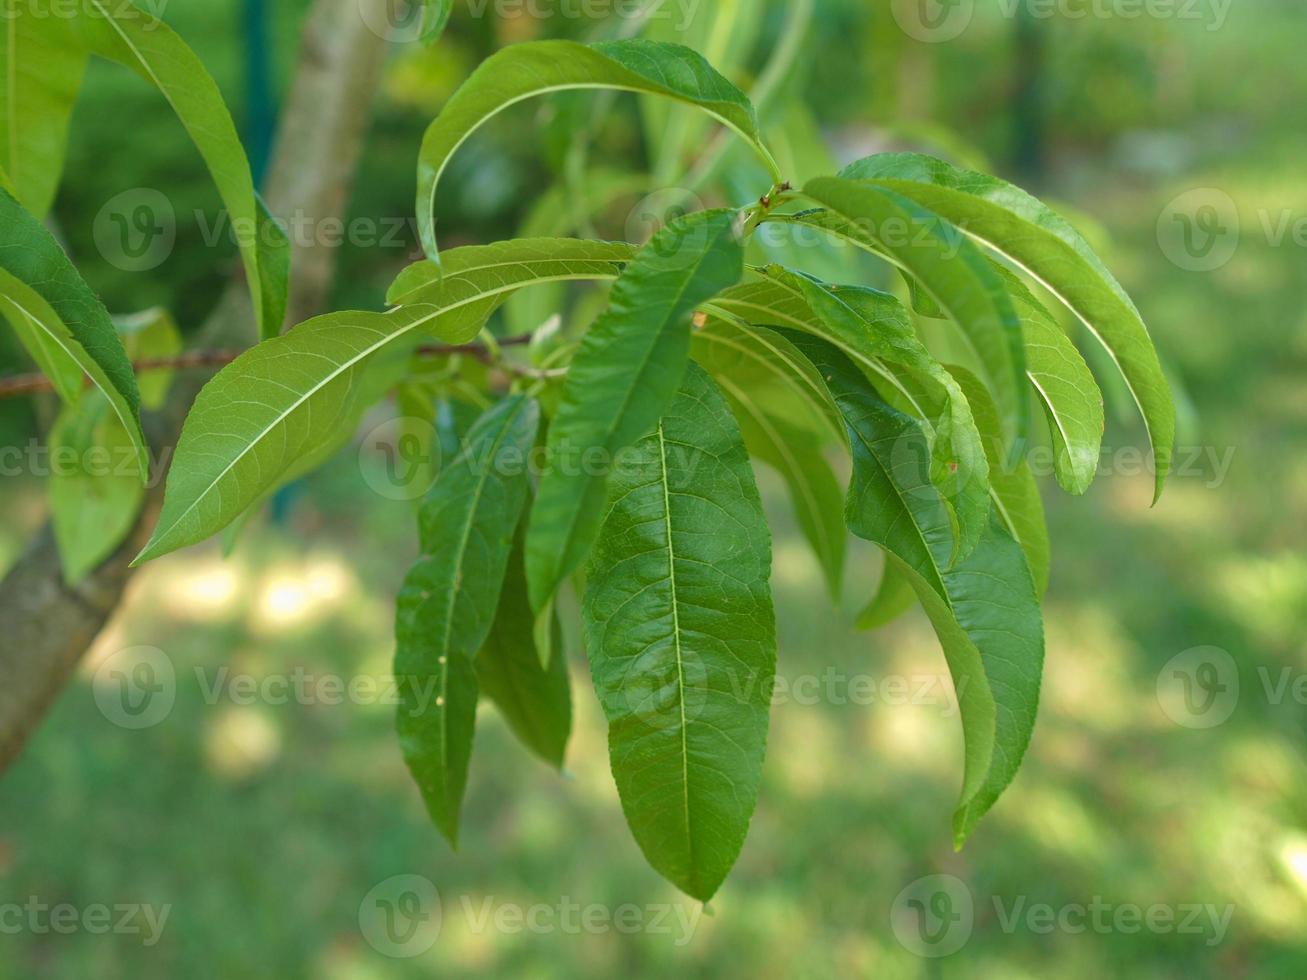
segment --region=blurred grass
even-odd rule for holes
[[[758,812],[739,865],[686,947],[666,935],[478,933],[462,903],[672,903],[696,913],[646,866],[625,828],[607,767],[604,732],[575,635],[568,646],[578,716],[565,779],[528,758],[489,708],[481,713],[461,850],[452,854],[428,824],[396,749],[388,706],[206,704],[196,669],[212,684],[224,668],[243,674],[385,674],[391,653],[391,601],[413,548],[408,508],[369,495],[351,449],[310,480],[285,527],[258,526],[229,561],[207,545],[145,568],[122,611],[19,764],[0,781],[0,901],[171,903],[174,909],[157,947],[132,936],[0,934],[0,980],[45,976],[396,978],[400,977],[1033,977],[1299,977],[1307,975],[1307,706],[1268,703],[1259,670],[1304,672],[1307,617],[1307,350],[1301,249],[1264,240],[1258,210],[1302,206],[1307,80],[1295,51],[1307,18],[1297,4],[1243,4],[1219,32],[1181,23],[1050,24],[1050,194],[1093,217],[1111,232],[1110,262],[1140,306],[1193,410],[1180,442],[1235,450],[1228,478],[1179,477],[1151,510],[1147,476],[1104,475],[1080,501],[1047,490],[1055,565],[1047,615],[1048,659],[1039,726],[1022,774],[960,855],[950,849],[949,816],[960,776],[959,724],[943,704],[778,704]],[[878,574],[869,550],[854,549],[844,607],[830,614],[815,564],[799,543],[772,480],[763,481],[777,530],[776,584],[783,678],[838,674],[943,679],[945,667],[925,620],[915,613],[877,635],[856,634],[850,621]],[[1182,934],[1005,931],[991,897],[1035,903],[1232,903],[1233,923],[1221,944]],[[935,92],[929,116],[1005,160],[1002,24],[983,24],[962,46],[928,51]],[[189,149],[162,123],[152,148],[98,169],[94,160],[129,137],[85,105],[59,214],[75,246],[104,199],[133,184],[173,180]],[[1244,237],[1234,261],[1213,275],[1182,272],[1160,254],[1154,225],[1169,199],[1194,186],[1219,186],[1240,204]],[[934,872],[958,875],[976,895],[976,931],[963,952],[938,962],[915,958],[890,931],[890,905],[908,881]],[[431,878],[444,896],[444,928],[432,952],[411,961],[382,958],[359,935],[359,901],[379,881],[410,872]],[[94,669],[107,655],[139,643],[167,650],[179,674],[177,706],[157,728],[130,732],[108,723],[93,698]],[[1230,722],[1210,730],[1183,729],[1166,717],[1155,696],[1158,672],[1178,652],[1202,644],[1228,649],[1239,665],[1243,696]],[[354,207],[361,213],[406,213],[420,110],[387,99]],[[871,70],[849,58],[819,62],[809,84],[832,127],[870,121],[856,95]],[[230,25],[213,8],[176,14],[238,101]],[[37,486],[5,480],[1,563],[42,515]],[[203,249],[179,251],[182,307],[198,316],[220,275]],[[155,275],[97,282],[118,309],[171,299],[168,266]],[[340,286],[356,305],[368,301],[389,268],[366,265]],[[856,4],[831,4],[821,29],[853,47]],[[1109,425],[1108,446],[1141,446],[1139,427],[1121,410]],[[530,141],[511,147],[509,187],[532,181]],[[122,110],[145,122],[164,117],[145,97]],[[290,44],[295,18],[283,10],[277,35]],[[198,198],[208,193],[198,169],[186,163]],[[454,57],[470,60],[456,22]]]

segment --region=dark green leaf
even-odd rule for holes
[[[776,639],[770,589],[770,538],[742,439],[724,399],[701,369],[691,364],[678,395],[653,433],[638,443],[637,463],[614,476],[584,600],[587,643],[595,685],[609,725],[610,756],[627,821],[651,865],[690,896],[707,901],[716,891],[739,854],[755,804],[765,749],[775,664]]]
[[[539,415],[536,402],[519,396],[508,398],[485,414],[468,435],[463,453],[443,469],[420,515],[422,557],[408,574],[397,602],[395,674],[402,694],[396,721],[401,750],[434,822],[455,847],[473,737],[478,693],[476,658],[492,629],[517,525],[529,490],[524,460],[534,444]]]

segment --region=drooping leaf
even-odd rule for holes
[[[114,317],[114,322],[121,335],[128,358],[133,362],[172,358],[180,353],[183,345],[181,333],[171,315],[163,308],[154,308],[130,315]],[[171,368],[142,371],[137,379],[142,405],[149,409],[159,409],[164,403],[173,375]]]
[[[782,335],[762,327],[746,327],[715,317],[693,332],[692,354],[696,362],[706,368],[727,396],[751,455],[775,469],[786,483],[800,528],[818,559],[833,600],[840,598],[846,540],[842,511],[842,491],[820,448],[833,435],[841,444],[845,437],[841,421],[833,433],[830,428],[839,413],[819,375],[803,355]]]
[[[108,400],[96,389],[88,389],[75,405],[65,405],[51,430],[49,444],[52,465],[49,486],[51,518],[66,583],[74,586],[120,546],[133,526],[146,494],[138,473],[135,446],[119,418],[111,410]]]
[[[987,522],[988,463],[967,401],[953,379],[916,338],[905,310],[893,297],[868,287],[824,286],[800,274],[769,265],[764,282],[746,284],[727,291],[712,304],[753,323],[769,323],[821,337],[844,351],[864,370],[896,388],[926,426],[930,453],[918,463],[947,499],[959,556],[973,548]]]
[[[83,45],[94,54],[126,66],[157,88],[169,103],[205,161],[226,208],[246,273],[262,338],[279,334],[286,311],[290,250],[284,232],[257,198],[248,161],[218,86],[197,55],[165,23],[135,5],[117,0],[89,0],[74,22]]]
[[[701,211],[670,223],[640,251],[613,285],[609,307],[584,337],[570,367],[557,416],[549,431],[549,467],[542,477],[528,530],[526,564],[532,607],[543,616],[562,582],[583,563],[599,529],[608,472],[620,466],[620,454],[647,433],[674,396],[688,361],[692,313],[696,306],[738,281],[744,270],[736,211],[722,210]]]
[[[1156,468],[1155,498],[1160,495],[1169,469],[1175,434],[1175,405],[1150,336],[1135,305],[1104,264],[1071,225],[1029,194],[998,178],[953,168],[941,161],[917,154],[886,154],[859,161],[842,172],[845,177],[871,181],[915,201],[943,217],[1025,270],[1068,306],[1105,347],[1119,367],[1141,411],[1153,445]]]
[[[1035,588],[1036,598],[1042,601],[1049,581],[1050,565],[1050,545],[1042,500],[1037,482],[1025,460],[1006,472],[998,464],[1002,447],[994,437],[986,440],[986,449],[991,461],[990,493],[996,515],[1004,528],[1021,547],[1025,554]],[[973,373],[959,366],[949,366],[950,370],[962,388],[982,429],[993,432],[997,424],[997,409],[987,389]]]
[[[450,158],[469,136],[488,119],[512,105],[534,96],[576,89],[615,89],[659,95],[702,108],[752,145],[779,181],[775,166],[762,144],[753,107],[742,93],[694,50],[680,45],[630,39],[585,45],[565,40],[534,41],[510,46],[487,58],[453,96],[425,133],[419,157],[417,211],[420,236],[427,257],[437,259],[434,208],[437,185]]]
[[[899,617],[916,603],[916,593],[904,572],[900,571],[892,556],[887,555],[876,593],[859,615],[856,624],[859,629],[868,630],[881,628]]]
[[[960,804],[954,818],[955,844],[960,845],[1014,777],[1033,730],[1043,663],[1043,627],[1034,585],[1022,550],[994,520],[970,555],[950,566],[952,543],[947,512],[937,491],[906,459],[925,450],[925,437],[917,423],[879,400],[867,380],[842,353],[821,342],[803,338],[800,345],[824,374],[847,422],[854,455],[854,476],[845,509],[850,531],[883,547],[913,586],[939,636],[954,680],[964,729],[966,765]]]
[[[459,818],[473,740],[478,691],[476,658],[492,629],[517,526],[528,494],[527,470],[520,464],[534,443],[540,413],[534,400],[515,395],[489,410],[469,433],[462,454],[443,469],[420,514],[422,557],[408,574],[397,602],[395,674],[402,699],[397,711],[397,729],[404,758],[422,794],[431,818],[451,843],[457,846]]]
[[[954,320],[972,347],[999,406],[1007,444],[1012,451],[1023,450],[1029,429],[1029,404],[1025,394],[1025,356],[1020,322],[1004,285],[980,249],[947,220],[898,192],[865,182],[836,178],[817,178],[806,183],[803,193],[827,209],[825,219],[837,224],[844,235],[869,238],[890,260],[908,270],[944,311]]]
[[[638,444],[637,463],[614,476],[589,574],[583,612],[594,683],[608,721],[611,764],[629,826],[651,865],[686,893],[705,902],[716,892],[742,847],[756,799],[766,741],[777,641],[769,589],[771,541],[742,440],[725,400],[702,370],[691,364],[676,398],[655,430]]]
[[[535,240],[457,249],[445,256],[445,274],[437,283],[424,280],[421,270],[406,273],[406,303],[386,313],[342,312],[318,317],[246,351],[205,386],[186,419],[169,476],[163,509],[154,536],[137,559],[138,563],[215,534],[280,481],[300,461],[340,436],[353,404],[350,394],[367,362],[389,348],[428,333],[454,345],[473,339],[503,297],[520,288],[557,280],[614,278],[629,247],[605,243],[545,242]]]
[[[524,563],[524,535],[520,531],[510,560],[492,630],[477,659],[477,673],[482,691],[493,701],[519,740],[538,756],[556,768],[562,768],[571,726],[571,696],[566,658],[560,654],[563,644],[561,625],[556,612],[551,623],[553,655],[545,668],[534,640],[534,618],[527,591]]]
[[[0,165],[6,170],[10,185],[6,187],[34,216],[43,219],[50,209],[62,174],[70,119],[80,89],[87,60],[86,53],[73,40],[65,18],[57,16],[55,10],[44,10],[27,0],[0,0],[4,28],[0,42]]]
[[[107,311],[48,231],[10,195],[0,190],[0,301],[9,311],[9,320],[21,315],[33,331],[43,334],[42,344],[60,348],[67,357],[51,354],[56,379],[66,379],[68,359],[74,360],[103,392],[137,447],[140,472],[144,477],[149,462],[139,419],[140,397],[132,368]],[[56,381],[62,391],[67,383]]]

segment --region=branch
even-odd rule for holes
[[[286,108],[269,179],[268,199],[274,213],[319,220],[343,214],[387,48],[384,40],[366,26],[360,4],[383,5],[387,0],[316,0],[304,30],[295,81]],[[4,625],[0,651],[0,772],[7,770],[70,678],[82,656],[117,607],[133,572],[127,565],[148,537],[160,506],[163,481],[156,480],[127,543],[75,588],[67,587],[49,526],[40,533],[0,584],[0,620]],[[297,243],[293,256],[290,313],[296,323],[324,308],[334,268],[335,252],[327,246]],[[201,331],[201,346],[238,346],[251,337],[253,320],[243,284],[234,281]],[[204,380],[190,376],[179,379],[163,412],[145,419],[155,447],[174,445],[189,405]]]

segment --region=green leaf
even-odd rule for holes
[[[222,529],[281,480],[300,461],[340,436],[353,404],[350,394],[369,361],[389,348],[428,333],[454,345],[473,339],[505,295],[534,284],[561,280],[614,278],[628,247],[602,243],[564,242],[552,243],[527,241],[457,249],[445,256],[445,275],[436,283],[424,281],[419,271],[407,274],[416,303],[382,313],[339,312],[312,319],[243,353],[203,388],[186,420],[169,475],[163,509],[153,537],[136,561],[141,562],[204,539]]]
[[[741,850],[755,803],[765,751],[777,642],[770,590],[770,538],[744,445],[724,398],[700,368],[690,365],[679,393],[656,429],[638,444],[637,462],[612,479],[602,530],[589,570],[583,612],[594,683],[608,723],[611,763],[628,824],[651,865],[687,894],[706,902],[717,890]]]
[[[463,453],[443,469],[420,515],[422,556],[405,580],[397,602],[395,674],[401,691],[396,727],[404,758],[421,792],[432,820],[455,847],[474,732],[478,691],[476,657],[491,632],[513,544],[513,531],[520,519],[529,488],[524,461],[535,441],[540,412],[534,400],[514,395],[488,411],[468,435]]]
[[[536,646],[533,633],[533,615],[527,591],[524,564],[524,533],[519,533],[508,567],[493,627],[477,659],[477,673],[482,691],[493,701],[519,740],[542,759],[558,769],[562,768],[571,726],[571,698],[566,657],[559,655],[551,656],[548,668],[542,667],[542,658]],[[560,619],[554,614],[551,624],[553,650],[561,651],[563,642]]]
[[[854,475],[845,510],[850,531],[883,547],[912,584],[940,638],[957,690],[964,730],[966,765],[960,804],[954,818],[954,841],[959,847],[1015,775],[1030,738],[1036,714],[1043,658],[1042,620],[1031,575],[1020,547],[993,520],[973,552],[950,567],[952,542],[947,512],[937,491],[905,460],[925,451],[925,436],[916,422],[889,407],[876,396],[868,381],[843,354],[826,344],[804,338],[800,346],[824,374],[847,422],[854,455]]]
[[[1008,472],[998,465],[1002,446],[992,436],[985,444],[991,463],[990,493],[996,515],[1005,529],[1024,551],[1034,584],[1037,598],[1042,601],[1049,581],[1050,565],[1050,546],[1044,510],[1038,484],[1024,460]],[[990,394],[981,381],[967,369],[950,365],[950,370],[962,388],[982,429],[991,432],[997,431],[997,409]]]
[[[845,352],[860,368],[895,388],[927,427],[930,454],[920,464],[947,499],[960,557],[974,547],[988,518],[988,464],[970,408],[955,381],[916,338],[906,311],[892,296],[867,287],[823,286],[805,276],[774,265],[762,270],[768,281],[740,286],[726,292],[713,305],[749,321],[796,329],[823,338]]]
[[[0,61],[0,162],[10,179],[5,189],[19,199],[34,216],[43,219],[51,207],[63,169],[70,117],[82,83],[88,56],[71,38],[65,20],[51,11],[39,11],[27,0],[0,0],[0,11],[3,15],[3,37]]]
[[[247,158],[217,84],[197,56],[174,31],[156,17],[123,0],[91,0],[75,22],[84,45],[95,54],[128,67],[157,88],[168,101],[206,163],[225,206],[238,244],[263,339],[274,336],[281,331],[286,309],[290,251],[285,235],[257,198]]]
[[[806,183],[803,193],[827,209],[826,219],[848,237],[867,239],[894,263],[907,270],[958,325],[975,353],[1000,409],[1006,441],[1014,454],[1024,449],[1029,430],[1029,403],[1025,395],[1025,356],[1020,322],[1003,283],[981,251],[950,222],[896,191],[859,181],[837,178],[818,178]]]
[[[133,363],[144,360],[172,358],[181,352],[183,343],[180,331],[169,312],[161,308],[153,308],[131,315],[115,317],[114,322],[122,338],[127,355]],[[171,368],[143,371],[138,379],[142,405],[150,409],[157,409],[163,406],[173,375]]]
[[[751,455],[775,469],[785,482],[801,530],[819,560],[832,600],[839,602],[847,537],[842,515],[842,491],[820,448],[839,413],[822,380],[808,360],[782,335],[762,327],[745,328],[715,317],[693,333],[692,356],[708,371],[727,396]],[[843,443],[842,421],[833,434]]]
[[[1159,497],[1169,471],[1175,435],[1175,407],[1158,356],[1137,308],[1114,277],[1081,236],[1067,222],[1029,194],[1008,183],[986,175],[956,169],[938,160],[917,154],[888,154],[860,160],[842,173],[847,177],[869,180],[913,200],[957,225],[967,234],[1014,262],[1065,303],[1101,342],[1117,363],[1142,413],[1152,443],[1156,467],[1155,500]]]
[[[427,44],[434,44],[443,35],[453,10],[453,0],[420,0],[423,10],[420,38],[421,42]]]
[[[136,466],[136,450],[130,436],[102,393],[94,389],[86,391],[77,404],[64,407],[51,430],[49,444],[52,467],[49,485],[52,524],[66,583],[73,587],[122,544],[135,523],[146,494]]]
[[[620,466],[620,454],[650,430],[674,396],[688,362],[691,314],[696,306],[738,281],[744,272],[737,212],[722,209],[695,213],[667,224],[636,256],[613,285],[609,306],[584,337],[570,366],[557,416],[550,428],[548,445],[550,465],[542,477],[527,536],[526,565],[533,610],[543,616],[562,582],[583,563],[598,531],[608,471]]]
[[[534,96],[576,89],[611,89],[654,94],[699,107],[742,136],[766,162],[778,182],[781,177],[762,143],[754,110],[744,95],[696,52],[685,46],[635,39],[584,44],[563,40],[545,40],[512,45],[489,57],[457,91],[425,133],[419,157],[417,211],[421,241],[428,259],[437,260],[434,211],[436,188],[451,156],[479,126],[506,108]]]
[[[916,603],[916,594],[906,574],[901,571],[891,556],[887,555],[876,593],[860,613],[856,622],[857,628],[867,630],[881,628],[899,617]]]
[[[60,365],[53,376],[59,389],[68,394],[67,360],[75,361],[103,392],[137,446],[139,470],[143,478],[148,471],[148,456],[139,418],[140,396],[129,360],[107,311],[48,231],[10,195],[0,190],[0,303],[11,321],[20,316],[33,331],[42,335],[41,347],[62,349],[63,355],[51,354],[50,363]]]

